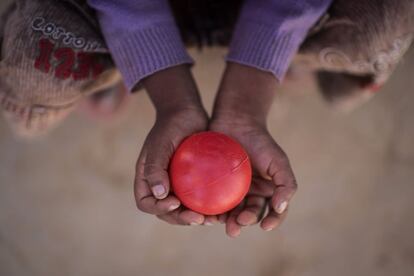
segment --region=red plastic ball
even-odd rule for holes
[[[251,166],[248,156],[240,144],[231,138],[223,134],[215,132],[201,132],[188,137],[183,141],[174,154],[170,164],[170,178],[173,191],[180,201],[188,208],[205,215],[214,215],[226,212],[237,206],[243,199],[247,193],[250,186],[252,173]]]

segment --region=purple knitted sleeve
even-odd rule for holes
[[[193,62],[182,42],[167,0],[88,0],[89,5],[93,7],[97,12],[103,34],[116,64],[124,78],[127,87],[132,90],[141,79],[160,70],[177,65]],[[283,77],[291,60],[309,29],[318,19],[328,7],[332,0],[246,0],[244,5],[234,33],[227,60],[251,66],[263,70],[272,72],[280,81]]]
[[[232,40],[229,53],[226,59],[229,61],[251,66],[266,71],[273,73],[278,80],[282,80],[294,55],[305,38],[308,31],[312,27],[328,8],[333,0],[246,0],[240,14]]]
[[[158,71],[164,69],[177,65],[193,62],[191,58],[187,53],[179,34],[167,0],[88,0],[88,4],[96,10],[102,31],[113,58],[123,77],[128,89],[132,90],[138,83],[141,79]]]

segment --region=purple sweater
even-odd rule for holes
[[[180,64],[192,63],[192,59],[187,53],[176,26],[167,0],[88,0],[89,5],[97,10],[102,31],[113,58],[123,77],[128,88],[132,90],[141,79],[160,70]],[[277,79],[282,80],[294,55],[311,27],[327,9],[332,0],[245,0],[231,43],[227,60],[250,66],[273,73]]]

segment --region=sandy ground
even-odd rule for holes
[[[289,218],[280,229],[269,233],[260,231],[257,227],[246,228],[238,239],[231,239],[225,236],[223,226],[201,227],[173,227],[136,210],[132,192],[135,161],[142,143],[154,120],[154,111],[146,95],[142,93],[135,96],[124,119],[116,124],[104,125],[75,114],[59,128],[43,139],[31,142],[16,141],[4,121],[0,122],[0,275],[10,276],[37,275],[125,276],[134,275],[235,275],[239,276],[332,275],[414,275],[414,143],[414,90],[414,52],[412,49],[391,80],[372,101],[350,114],[337,113],[324,103],[312,81],[306,78],[285,87],[279,92],[269,120],[271,132],[290,157],[301,188],[291,205]],[[206,106],[210,109],[223,66],[224,49],[211,49],[202,53],[192,52],[198,64],[194,69]]]

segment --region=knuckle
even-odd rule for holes
[[[149,213],[148,209],[142,201],[138,200],[137,202],[136,200],[136,205],[139,211],[140,210],[141,212],[148,213]]]
[[[161,166],[160,166],[157,164],[146,164],[144,168],[144,177],[148,182],[150,185],[154,183],[159,182],[163,179],[166,173],[166,169]]]
[[[136,201],[136,206],[138,209],[139,210],[146,213],[150,214],[154,214],[154,208],[149,207],[148,204],[144,203],[144,201],[143,200],[140,200]]]
[[[296,180],[294,178],[294,181],[292,183],[292,188],[294,191],[295,193],[298,189],[298,185]]]
[[[295,184],[290,187],[291,192],[291,196],[294,196],[292,195],[296,194],[297,190],[298,190],[298,186]]]
[[[292,196],[297,192],[298,188],[298,187],[297,183],[295,179],[291,179],[293,180],[287,182],[286,185],[286,189],[289,195],[290,194]]]
[[[157,218],[164,222],[169,224],[172,225],[178,225],[177,221],[172,218],[168,216],[162,215],[157,215]]]
[[[279,156],[277,161],[279,164],[279,166],[288,167],[290,166],[290,162],[289,159],[287,155],[284,151],[282,151]]]
[[[143,212],[146,212],[146,209],[144,203],[143,205],[141,201],[136,201],[136,205],[137,209]]]
[[[296,193],[298,189],[298,186],[295,181],[287,187],[286,192],[286,196],[289,201]]]
[[[156,215],[157,218],[165,222],[170,223],[166,216],[164,215]]]
[[[269,171],[273,171],[284,170],[290,167],[290,162],[288,157],[286,153],[282,151],[278,154],[278,155],[272,158],[269,165]]]
[[[283,156],[281,157],[273,158],[270,163],[268,169],[268,173],[270,176],[280,178],[280,177],[285,178],[289,176],[290,172],[290,166],[288,158]]]

